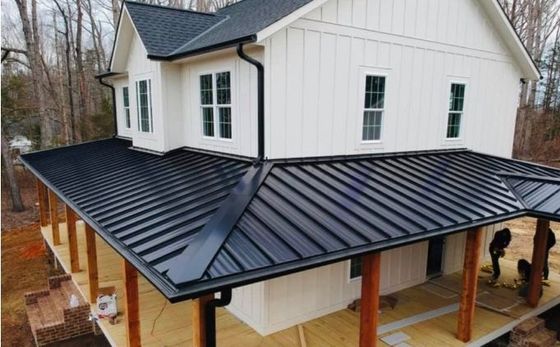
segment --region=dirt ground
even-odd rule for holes
[[[512,235],[512,240],[510,245],[507,249],[505,258],[514,261],[524,258],[531,262],[533,238],[536,226],[536,220],[532,218],[520,218],[506,222],[504,226],[510,228]],[[551,250],[549,257],[549,264],[551,273],[560,274],[560,223],[551,223],[551,229],[555,232],[557,243]]]

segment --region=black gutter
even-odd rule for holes
[[[257,155],[259,161],[265,159],[264,149],[265,145],[264,138],[264,121],[265,123],[264,114],[264,67],[260,62],[253,58],[247,55],[243,50],[243,43],[239,43],[237,47],[237,52],[240,58],[255,66],[258,72],[258,157]]]
[[[112,107],[114,126],[114,130],[113,137],[116,137],[118,134],[117,121],[116,100],[116,95],[114,86],[103,81],[103,77],[108,77],[113,75],[117,74],[112,72],[107,72],[102,74],[95,76],[99,81],[100,84],[111,89],[112,93]]]
[[[171,61],[183,58],[194,56],[235,46],[240,44],[256,42],[257,38],[255,34],[238,38],[208,46],[206,46],[196,49],[181,53],[166,55],[147,54],[147,58],[151,60],[162,61]]]
[[[205,321],[206,347],[216,347],[216,321],[215,316],[216,312],[216,307],[224,307],[231,303],[232,296],[232,292],[231,288],[227,288],[222,291],[219,299],[213,299],[207,302],[205,306]]]

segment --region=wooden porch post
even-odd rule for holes
[[[359,343],[360,347],[375,347],[377,344],[377,336],[378,318],[379,304],[380,272],[380,261],[381,257],[380,253],[373,253],[364,256],[362,264],[361,308],[360,311],[360,332]]]
[[[140,323],[139,314],[139,303],[138,280],[138,274],[135,268],[125,259],[123,259],[124,294],[125,317],[127,340],[127,347],[140,347],[141,345]]]
[[[37,178],[37,184],[38,200],[39,206],[40,224],[43,228],[48,225],[48,208],[49,210],[48,192],[46,186]]]
[[[76,227],[77,216],[73,210],[67,205],[65,207],[68,238],[69,251],[71,266],[71,271],[72,273],[80,271],[77,236]]]
[[[95,303],[98,293],[99,287],[98,278],[98,274],[96,244],[96,237],[95,232],[86,222],[85,229],[86,238],[87,256],[87,265],[89,284],[89,295],[90,303]]]
[[[457,338],[464,342],[470,341],[472,337],[472,324],[474,320],[477,287],[478,281],[478,274],[480,259],[480,255],[482,239],[482,233],[483,229],[481,227],[467,231],[463,272],[463,283],[461,295],[458,322]]]
[[[193,347],[206,347],[206,326],[205,324],[206,320],[205,307],[208,302],[214,298],[214,294],[208,294],[193,300],[192,305],[192,317],[193,339]]]
[[[52,190],[48,190],[48,194],[50,209],[50,217],[53,243],[55,246],[60,244],[59,222],[58,215],[58,203],[56,194]]]
[[[527,303],[532,307],[537,307],[540,297],[542,285],[542,277],[547,243],[548,231],[550,224],[548,220],[541,219],[537,219],[536,231],[533,248],[531,267],[531,274],[529,284],[527,299]]]

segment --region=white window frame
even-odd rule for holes
[[[382,67],[360,66],[358,72],[358,77],[357,79],[359,84],[357,87],[356,110],[354,111],[356,115],[356,124],[355,128],[357,141],[357,150],[382,150],[384,146],[385,136],[387,129],[387,117],[390,113],[391,105],[391,69]],[[384,104],[384,109],[365,109],[365,102],[366,82],[367,76],[385,77]],[[364,112],[367,110],[378,110],[382,111],[381,127],[380,132],[380,138],[377,140],[363,140]]]
[[[214,140],[226,142],[233,142],[235,133],[234,128],[234,112],[233,101],[234,97],[233,84],[233,73],[231,69],[222,69],[218,70],[206,71],[198,73],[198,83],[197,81],[198,88],[197,92],[199,103],[201,138],[208,140]],[[216,75],[222,73],[229,73],[230,104],[218,104],[217,81]],[[201,86],[200,81],[201,77],[207,75],[211,75],[212,79],[212,104],[203,105],[201,98]],[[220,137],[220,126],[219,109],[222,108],[230,108],[230,120],[231,138]],[[212,108],[213,112],[213,118],[214,136],[207,136],[204,132],[204,124],[203,109],[206,108]]]
[[[350,283],[356,281],[361,281],[362,277],[362,275],[355,277],[351,277],[352,273],[351,274],[352,263],[352,259],[351,259],[347,261],[347,282]],[[362,268],[363,266],[363,260],[362,262]],[[354,258],[358,258],[360,257],[356,257]]]
[[[448,80],[445,97],[445,114],[443,124],[444,124],[443,133],[444,145],[453,146],[458,146],[463,145],[465,136],[465,117],[467,113],[467,102],[470,89],[469,86],[469,82],[467,78],[450,77]],[[463,98],[463,108],[461,112],[455,111],[450,111],[449,103],[450,99],[451,87],[454,84],[460,84],[464,86],[465,90]],[[448,137],[447,135],[449,123],[449,113],[459,113],[461,114],[459,126],[459,137]]]
[[[132,121],[130,105],[130,89],[128,85],[124,86],[123,86],[121,90],[124,114],[124,125],[125,129],[130,130],[132,127]],[[126,106],[124,94],[125,96],[125,90],[126,88],[128,99],[128,107],[127,104]]]
[[[148,77],[144,78],[140,78],[135,81],[136,102],[137,120],[137,131],[142,134],[154,134],[153,126],[153,122],[154,122],[153,118],[152,85],[152,79]],[[139,83],[144,81],[148,82],[147,83],[148,99],[148,111],[149,121],[148,123],[149,127],[148,131],[142,130],[141,117],[141,110],[139,88]]]

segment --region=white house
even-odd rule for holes
[[[519,88],[523,81],[540,79],[539,72],[523,46],[497,1],[485,0],[397,0],[343,0],[287,1],[267,18],[258,17],[258,6],[269,6],[267,1],[246,0],[225,8],[212,15],[125,2],[120,20],[110,67],[110,79],[115,87],[118,136],[132,139],[134,148],[165,152],[184,146],[250,157],[258,155],[258,71],[236,53],[235,45],[243,42],[246,53],[260,62],[264,69],[264,156],[271,159],[459,148],[466,148],[507,157],[511,155]],[[268,334],[345,307],[359,296],[360,281],[351,278],[351,265],[348,261],[236,289],[229,309],[262,334]],[[427,276],[428,241],[383,253],[381,292],[389,293],[424,282]],[[442,252],[439,266],[428,271],[450,273],[462,268],[464,237],[462,233],[447,237],[444,247],[435,242],[434,252]],[[233,41],[219,35],[230,30],[239,30]],[[317,287],[327,283],[334,287],[326,291]],[[188,37],[166,37],[186,33]]]
[[[23,156],[24,163],[98,234],[172,302],[197,298],[222,290],[222,298],[215,305],[225,305],[233,288],[233,296],[227,309],[263,336],[342,309],[363,294],[367,285],[378,284],[383,295],[423,283],[431,277],[463,270],[463,258],[478,259],[466,229],[483,233],[483,253],[501,221],[525,215],[552,220],[560,220],[559,171],[503,158],[511,155],[520,83],[541,78],[538,70],[496,0],[244,0],[210,14],[124,1],[108,72],[98,77],[115,88],[116,139]],[[362,285],[362,255],[381,254],[379,279]],[[525,198],[532,192],[520,188],[534,181],[548,194],[545,200]],[[461,312],[474,312],[472,297],[462,302]],[[361,309],[365,313],[378,312],[375,305]]]

